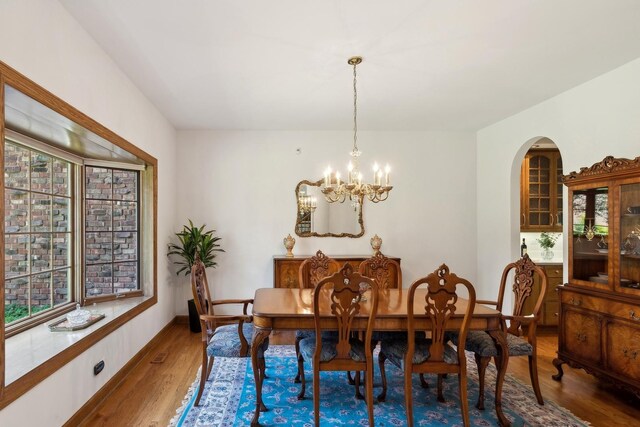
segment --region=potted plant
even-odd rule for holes
[[[191,269],[195,261],[196,252],[206,267],[216,267],[217,263],[215,262],[216,252],[225,252],[217,242],[221,239],[214,235],[215,230],[205,230],[206,223],[199,227],[195,226],[191,220],[188,220],[189,224],[183,226],[182,231],[174,234],[179,238],[179,243],[169,243],[167,256],[175,255],[178,259],[173,262],[180,267],[175,274],[180,275],[181,272],[186,276],[190,275]],[[200,332],[200,323],[194,301],[191,298],[188,302],[190,325],[190,329],[194,332]]]
[[[542,254],[542,258],[545,260],[551,260],[553,257],[553,253],[550,249],[554,247],[559,235],[546,232],[542,232],[537,240],[537,241],[543,249]]]

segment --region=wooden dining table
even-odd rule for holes
[[[314,329],[313,298],[313,289],[266,288],[256,290],[253,306],[253,321],[255,329],[251,351],[251,358],[256,388],[256,407],[251,426],[259,426],[260,412],[268,410],[262,401],[262,385],[264,379],[259,368],[259,348],[272,331],[293,331],[303,329]],[[497,359],[498,369],[495,393],[495,408],[497,417],[501,426],[510,426],[510,422],[503,413],[501,402],[502,389],[508,362],[506,335],[501,326],[501,313],[494,309],[476,304],[469,330],[479,330],[488,332],[497,345],[499,355]],[[406,331],[408,326],[407,317],[407,307],[408,289],[386,289],[379,292],[377,312],[374,327],[375,331]],[[321,324],[323,329],[337,329],[337,322],[335,316],[331,315],[328,293],[326,298],[320,298],[320,306]],[[452,330],[459,329],[468,304],[466,299],[458,298],[455,312],[448,321],[446,328]],[[353,321],[352,330],[357,331],[365,330],[370,308],[370,301],[363,301],[361,305],[360,312]],[[415,299],[414,313],[424,313],[426,289],[418,289]],[[431,330],[431,322],[427,315],[415,314],[416,329]]]

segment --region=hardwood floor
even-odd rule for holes
[[[191,333],[186,324],[176,324],[169,327],[160,341],[130,374],[81,426],[166,426],[174,415],[189,387],[194,380],[200,363],[200,334]],[[538,338],[540,384],[543,396],[569,409],[577,416],[592,423],[594,427],[634,426],[640,423],[640,400],[610,387],[602,385],[593,377],[583,372],[566,367],[562,382],[556,382],[550,378],[556,371],[551,362],[555,355],[558,340],[554,334],[547,334]],[[529,379],[527,357],[510,359],[508,372],[528,385]],[[291,333],[279,333],[271,338],[271,344],[290,344],[294,341]],[[165,351],[167,355],[164,363],[154,364],[150,361]]]

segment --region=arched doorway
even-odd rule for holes
[[[514,165],[519,160],[520,177],[519,182],[519,244],[526,244],[527,253],[533,261],[544,266],[548,279],[548,290],[540,314],[540,326],[554,327],[558,325],[557,313],[559,304],[557,294],[553,290],[556,285],[562,284],[564,244],[563,240],[564,208],[562,175],[563,171],[562,156],[555,142],[547,137],[539,137],[528,141],[519,153],[520,158],[514,161]],[[525,305],[525,312],[530,313],[537,298],[532,294]]]

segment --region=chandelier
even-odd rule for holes
[[[301,195],[298,200],[298,204],[301,216],[308,213],[312,213],[316,210],[317,206],[317,201],[316,197],[305,195]]]
[[[349,59],[348,64],[353,66],[353,128],[354,132],[353,141],[353,148],[350,154],[352,158],[348,165],[348,171],[345,180],[341,180],[341,175],[337,170],[334,174],[330,166],[325,170],[324,177],[324,185],[321,191],[324,195],[326,200],[331,203],[336,202],[342,203],[346,200],[350,200],[353,205],[357,205],[361,204],[365,197],[372,202],[377,203],[387,199],[390,191],[393,187],[389,185],[390,168],[388,164],[383,170],[376,162],[373,167],[373,183],[363,183],[363,175],[359,169],[359,164],[358,160],[361,154],[357,145],[357,89],[356,85],[357,79],[356,66],[362,62],[362,58],[357,56]]]

